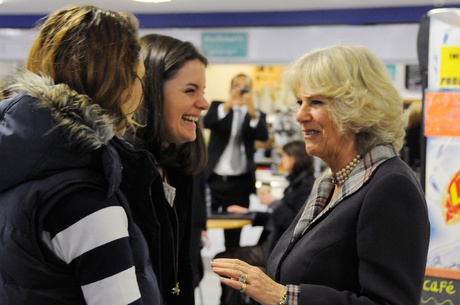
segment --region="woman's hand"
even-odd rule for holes
[[[263,305],[273,305],[278,304],[282,295],[284,294],[286,287],[274,281],[269,277],[258,267],[250,265],[238,259],[215,259],[211,261],[211,265],[213,272],[220,276],[222,283],[241,292],[246,294]]]
[[[231,205],[227,207],[227,212],[231,213],[240,214],[244,214],[248,213],[249,209],[238,205]]]

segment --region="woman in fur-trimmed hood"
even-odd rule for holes
[[[139,60],[140,47],[137,35],[137,21],[132,15],[110,11],[92,6],[76,6],[59,10],[49,16],[41,26],[39,34],[32,46],[25,70],[8,81],[7,91],[12,97],[0,102],[0,210],[0,304],[162,304],[157,281],[150,262],[148,244],[155,244],[151,237],[145,237],[133,219],[133,205],[140,205],[149,194],[147,185],[159,175],[152,170],[141,172],[146,163],[153,164],[152,155],[144,151],[137,151],[120,139],[142,99],[142,87],[140,81],[144,73],[143,63]],[[137,185],[127,192],[127,183]]]

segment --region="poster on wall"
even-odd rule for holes
[[[427,92],[425,96],[424,119],[424,135],[427,137],[452,136],[460,136],[460,92]]]
[[[429,137],[428,140],[426,159],[426,196],[431,226],[431,234],[427,265],[433,267],[460,270],[460,189],[460,137]]]
[[[430,20],[429,48],[428,69],[428,88],[432,89],[447,88],[460,88],[460,76],[458,73],[460,65],[460,18],[458,15],[459,10],[455,9],[434,9],[429,12]]]

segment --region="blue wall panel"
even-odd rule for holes
[[[354,25],[377,24],[402,23],[418,23],[421,17],[436,6],[412,6],[410,7],[397,7],[354,9],[328,10],[296,11],[285,12],[221,13],[200,13],[178,14],[136,14],[140,21],[141,28],[165,28],[188,27],[228,27],[261,26],[281,26],[304,25],[328,25],[341,24]],[[0,15],[0,28],[31,28],[44,15]],[[456,5],[448,7],[460,7],[460,3]]]

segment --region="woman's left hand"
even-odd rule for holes
[[[250,265],[245,262],[238,259],[215,259],[210,262],[214,273],[221,276],[221,282],[226,285],[241,292],[246,294],[261,304],[266,305],[278,304],[287,287],[274,281],[268,276],[258,267]]]

